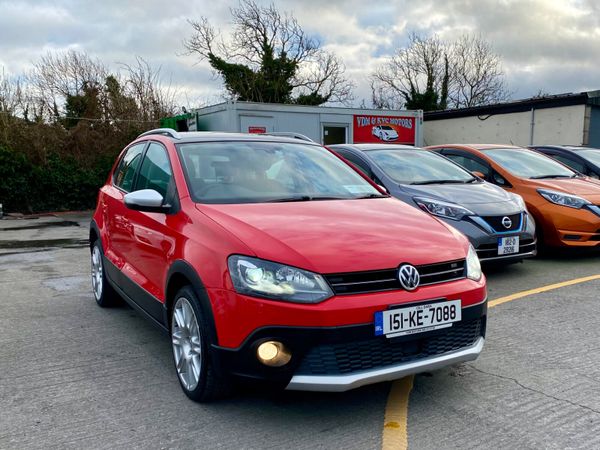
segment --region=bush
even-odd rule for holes
[[[26,156],[21,153],[17,153],[5,148],[0,147],[0,201],[3,205],[4,212],[19,211],[29,211],[28,201],[32,187],[32,181],[33,167]]]
[[[5,212],[25,212],[30,213],[48,211],[73,210],[89,209],[95,206],[98,190],[104,183],[114,161],[114,156],[104,155],[97,158],[90,167],[83,166],[74,157],[66,156],[60,156],[54,152],[48,155],[45,162],[40,164],[34,164],[22,153],[0,147],[0,202],[3,206]]]

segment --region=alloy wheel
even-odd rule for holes
[[[193,391],[197,386],[200,379],[202,367],[202,339],[195,312],[189,300],[184,297],[180,297],[177,301],[173,310],[171,326],[171,334],[174,358],[177,372],[180,379],[186,390]]]
[[[91,269],[92,285],[95,298],[99,301],[102,297],[103,283],[103,269],[102,264],[101,253],[97,245],[94,245],[91,255]]]

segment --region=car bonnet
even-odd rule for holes
[[[519,212],[521,209],[515,199],[503,189],[490,183],[470,183],[466,184],[449,184],[427,185],[422,186],[416,185],[403,185],[402,187],[405,192],[414,197],[425,197],[457,204],[466,208],[479,215],[494,215],[513,214]]]
[[[431,216],[394,198],[335,200],[286,203],[198,204],[198,209],[244,242],[258,257],[287,264],[321,273],[333,273],[385,269],[395,267],[404,261],[417,265],[448,261],[465,258],[468,241],[461,234]]]

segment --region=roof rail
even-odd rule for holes
[[[144,136],[153,135],[164,135],[169,136],[175,139],[181,139],[181,137],[178,132],[173,129],[169,128],[156,128],[158,129],[153,129],[145,132],[141,134],[137,137],[138,139]]]
[[[294,132],[268,132],[264,133],[259,134],[275,136],[286,137],[292,138],[314,143],[315,141],[308,137],[302,134]]]

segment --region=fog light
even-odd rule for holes
[[[257,349],[257,357],[262,364],[273,367],[280,367],[288,363],[291,358],[291,353],[281,342],[275,341],[267,341],[260,344]]]

